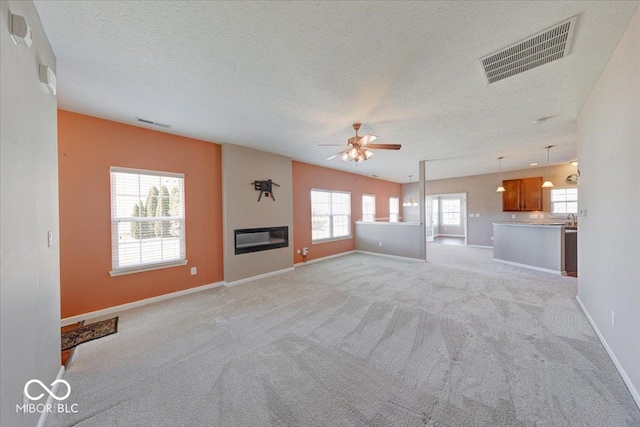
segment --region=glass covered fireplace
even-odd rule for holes
[[[288,226],[281,227],[272,227],[262,228],[242,229],[234,230],[235,236],[235,255],[242,254],[279,248],[288,247]]]

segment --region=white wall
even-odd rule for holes
[[[368,252],[399,256],[424,260],[424,255],[421,250],[421,242],[424,241],[419,223],[395,222],[367,222],[355,221],[355,249]]]
[[[292,162],[290,158],[231,144],[222,144],[223,213],[224,241],[224,276],[226,283],[293,267],[293,203],[292,180]],[[235,255],[234,229],[271,227],[289,226],[289,247],[251,253]],[[275,201],[263,195],[258,203],[259,192],[254,189],[252,181],[271,179],[281,187],[274,187]]]
[[[636,392],[636,402],[640,405],[637,391],[640,387],[640,222],[636,216],[640,211],[640,83],[640,11],[638,9],[578,118],[578,154],[581,173],[579,192],[580,208],[587,208],[587,216],[582,218],[578,238],[578,294],[582,302],[623,369]],[[615,327],[611,323],[611,310],[615,311]]]
[[[38,82],[38,63],[42,62],[55,70],[56,60],[32,2],[2,1],[0,5],[0,93],[1,103],[0,114],[1,232],[0,314],[1,405],[0,426],[36,425],[38,418],[37,414],[23,415],[16,413],[16,404],[22,404],[22,390],[28,380],[36,378],[47,384],[52,383],[60,368],[60,306],[59,283],[58,206],[56,98],[45,93]],[[34,42],[30,49],[22,45],[15,46],[9,36],[8,23],[9,11],[24,16],[32,29]],[[54,247],[47,248],[47,230],[54,232]]]

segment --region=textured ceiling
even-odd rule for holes
[[[286,2],[35,1],[36,6],[57,57],[60,108],[135,125],[135,116],[172,125],[169,132],[214,142],[229,142],[285,155],[301,161],[407,183],[409,174],[417,175],[418,160],[428,160],[427,177],[431,179],[496,172],[498,156],[504,156],[503,170],[520,169],[533,162],[546,162],[545,145],[558,145],[551,150],[551,163],[566,162],[576,157],[576,119],[639,2],[586,1],[580,2]],[[575,15],[579,15],[570,54],[565,58],[487,86],[478,59]],[[325,161],[341,147],[317,147],[327,143],[346,144],[354,120],[363,122],[361,133],[378,134],[379,142],[402,143],[401,151],[377,151],[374,158],[357,166],[337,159]],[[552,117],[543,124],[532,123],[539,117]]]

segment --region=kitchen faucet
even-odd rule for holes
[[[567,217],[568,222],[569,220],[569,226],[575,226],[576,224],[576,215],[572,213],[570,213]]]

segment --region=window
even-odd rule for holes
[[[180,174],[111,167],[111,176],[112,276],[157,268],[186,264],[185,251],[184,174]]]
[[[375,222],[375,195],[367,195],[365,193],[362,197],[362,222]]]
[[[461,226],[461,214],[460,210],[461,204],[460,199],[441,199],[440,202],[441,206],[442,220],[442,225],[449,226]]]
[[[399,220],[399,198],[397,197],[390,197],[389,200],[389,222],[398,222]]]
[[[572,188],[557,188],[551,189],[551,214],[578,214],[578,189],[574,187]]]
[[[347,192],[343,192],[324,190],[311,190],[312,230],[312,241],[316,241],[350,236],[351,214],[351,195]]]

